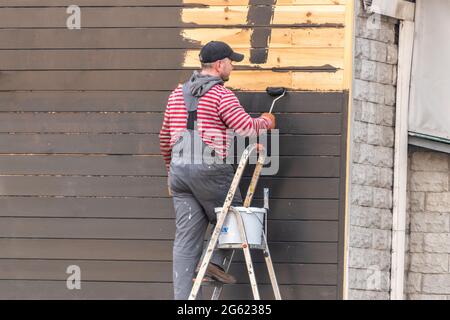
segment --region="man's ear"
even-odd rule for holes
[[[220,60],[216,61],[214,63],[214,69],[216,72],[220,72]]]

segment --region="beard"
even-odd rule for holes
[[[225,82],[229,81],[229,75],[225,75],[223,74],[219,76],[221,77],[220,78]]]

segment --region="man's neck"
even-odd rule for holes
[[[212,76],[219,77],[219,74],[213,71],[209,70],[201,70],[200,74],[203,75],[207,75]]]

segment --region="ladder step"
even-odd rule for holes
[[[205,277],[201,283],[202,286],[212,286],[216,287],[218,286],[225,285],[225,284],[221,282],[208,277]],[[195,282],[196,278],[193,278],[193,282]]]
[[[220,249],[242,249],[243,247],[244,246],[240,243],[236,243],[238,244],[217,244],[217,246],[216,247]],[[266,248],[266,246],[262,244],[261,245],[257,244],[248,244],[248,248],[253,249],[261,250],[265,250]]]

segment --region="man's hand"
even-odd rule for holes
[[[261,116],[261,117],[266,119],[270,121],[271,122],[271,126],[267,129],[274,129],[276,125],[276,121],[275,116],[271,113],[263,113]]]

